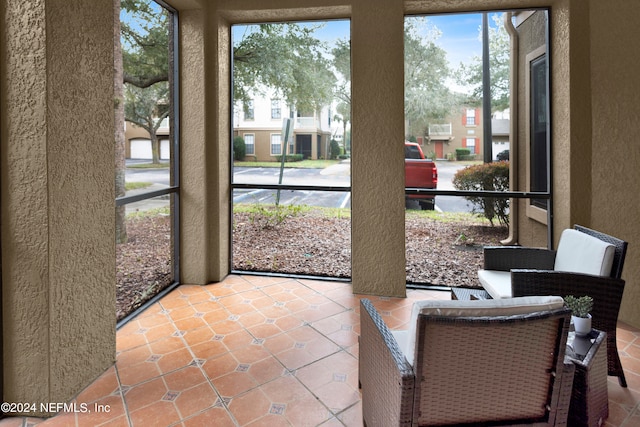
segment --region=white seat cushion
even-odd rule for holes
[[[602,276],[610,276],[615,250],[613,245],[605,242],[597,238],[576,230],[571,229],[567,229],[563,231],[558,247],[553,270],[560,271],[580,273]]]
[[[484,270],[478,270],[478,277],[483,288],[490,294],[493,299],[512,298],[511,275],[510,271]]]
[[[396,331],[392,332],[409,363],[413,366],[413,362],[415,350],[417,321],[419,314],[443,316],[464,317],[492,317],[524,314],[557,309],[564,307],[564,299],[559,296],[533,296],[529,297],[523,297],[500,299],[476,300],[440,300],[436,301],[430,300],[418,301],[413,304],[408,331]]]

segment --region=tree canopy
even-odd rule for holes
[[[276,95],[299,110],[313,111],[330,104],[333,99],[333,90],[337,79],[330,68],[330,62],[326,55],[327,47],[315,37],[314,33],[321,24],[311,26],[294,23],[284,23],[282,24],[260,24],[243,26],[244,32],[241,36],[233,40],[233,60],[234,98],[238,101],[245,102],[252,99],[253,95],[267,89],[274,91]]]
[[[148,87],[159,82],[168,81],[169,63],[169,12],[152,1],[144,0],[121,0],[122,9],[128,18],[121,21],[121,29],[123,53],[124,82],[142,88]]]
[[[509,109],[510,90],[509,86],[510,66],[510,39],[502,21],[504,14],[494,14],[490,17],[494,23],[488,27],[489,43],[489,67],[491,78],[491,107],[492,113]],[[483,96],[483,84],[482,77],[483,69],[482,56],[475,55],[469,65],[461,64],[456,73],[456,77],[459,83],[470,88],[470,95],[469,104],[477,106],[481,104]],[[479,28],[479,38],[482,33],[482,28]]]
[[[451,74],[446,56],[446,51],[435,43],[441,34],[437,27],[431,25],[425,17],[413,17],[405,19],[404,39],[405,59],[405,117],[408,123],[410,133],[416,135],[427,135],[429,123],[441,121],[447,117],[456,104],[456,97],[448,88],[446,81]]]

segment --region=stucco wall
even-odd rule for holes
[[[92,2],[57,0],[20,1],[10,0],[3,3],[1,56],[2,60],[2,150],[0,159],[2,207],[2,267],[4,370],[4,400],[12,402],[64,402],[104,371],[115,360],[115,281],[113,131],[113,10],[111,1]]]
[[[640,48],[637,18],[640,14],[640,2],[630,0],[607,2],[592,0],[590,4],[591,66],[592,142],[591,177],[592,188],[591,215],[593,227],[630,242],[623,274],[626,284],[620,315],[621,319],[636,326],[640,326],[640,239],[640,223],[637,216],[640,211],[640,199],[638,195],[640,188],[640,144],[638,140],[638,112],[640,108],[640,89],[637,71],[640,67]]]

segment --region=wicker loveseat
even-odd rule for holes
[[[544,249],[514,246],[498,247],[486,247],[484,251],[484,269],[478,272],[480,282],[492,298],[505,298],[535,295],[573,295],[577,296],[588,295],[594,299],[594,306],[591,312],[593,328],[607,332],[607,347],[608,375],[617,376],[622,387],[627,386],[617,349],[616,340],[617,320],[625,284],[621,277],[628,243],[622,240],[576,224],[573,230],[564,230],[559,243],[557,251]]]
[[[505,300],[461,301],[421,301],[414,304],[408,331],[390,331],[370,301],[366,299],[361,300],[361,330],[359,354],[359,377],[362,394],[363,420],[368,427],[526,424],[543,426],[566,425],[574,373],[573,363],[564,361],[570,314],[561,297],[531,297]]]

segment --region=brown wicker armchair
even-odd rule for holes
[[[573,363],[564,360],[570,313],[563,305],[560,297],[536,298],[548,302],[525,308],[534,297],[505,300],[466,301],[422,301],[414,304],[410,331],[389,331],[369,299],[361,300],[361,330],[359,354],[359,377],[362,394],[363,421],[370,427],[412,426],[483,425],[527,424],[541,426],[566,425],[574,373]],[[505,304],[515,304],[521,311],[504,311]]]
[[[577,296],[588,295],[594,299],[594,306],[591,312],[593,328],[607,332],[607,347],[608,375],[617,376],[621,386],[626,387],[627,385],[616,344],[616,331],[618,315],[625,284],[621,277],[628,243],[622,240],[576,224],[573,229],[596,238],[613,246],[613,258],[609,276],[603,276],[570,272],[555,271],[554,266],[556,251],[536,248],[518,247],[505,247],[485,248],[485,270],[497,271],[510,272],[510,291],[508,297],[536,295],[558,295],[562,296],[573,295]]]

